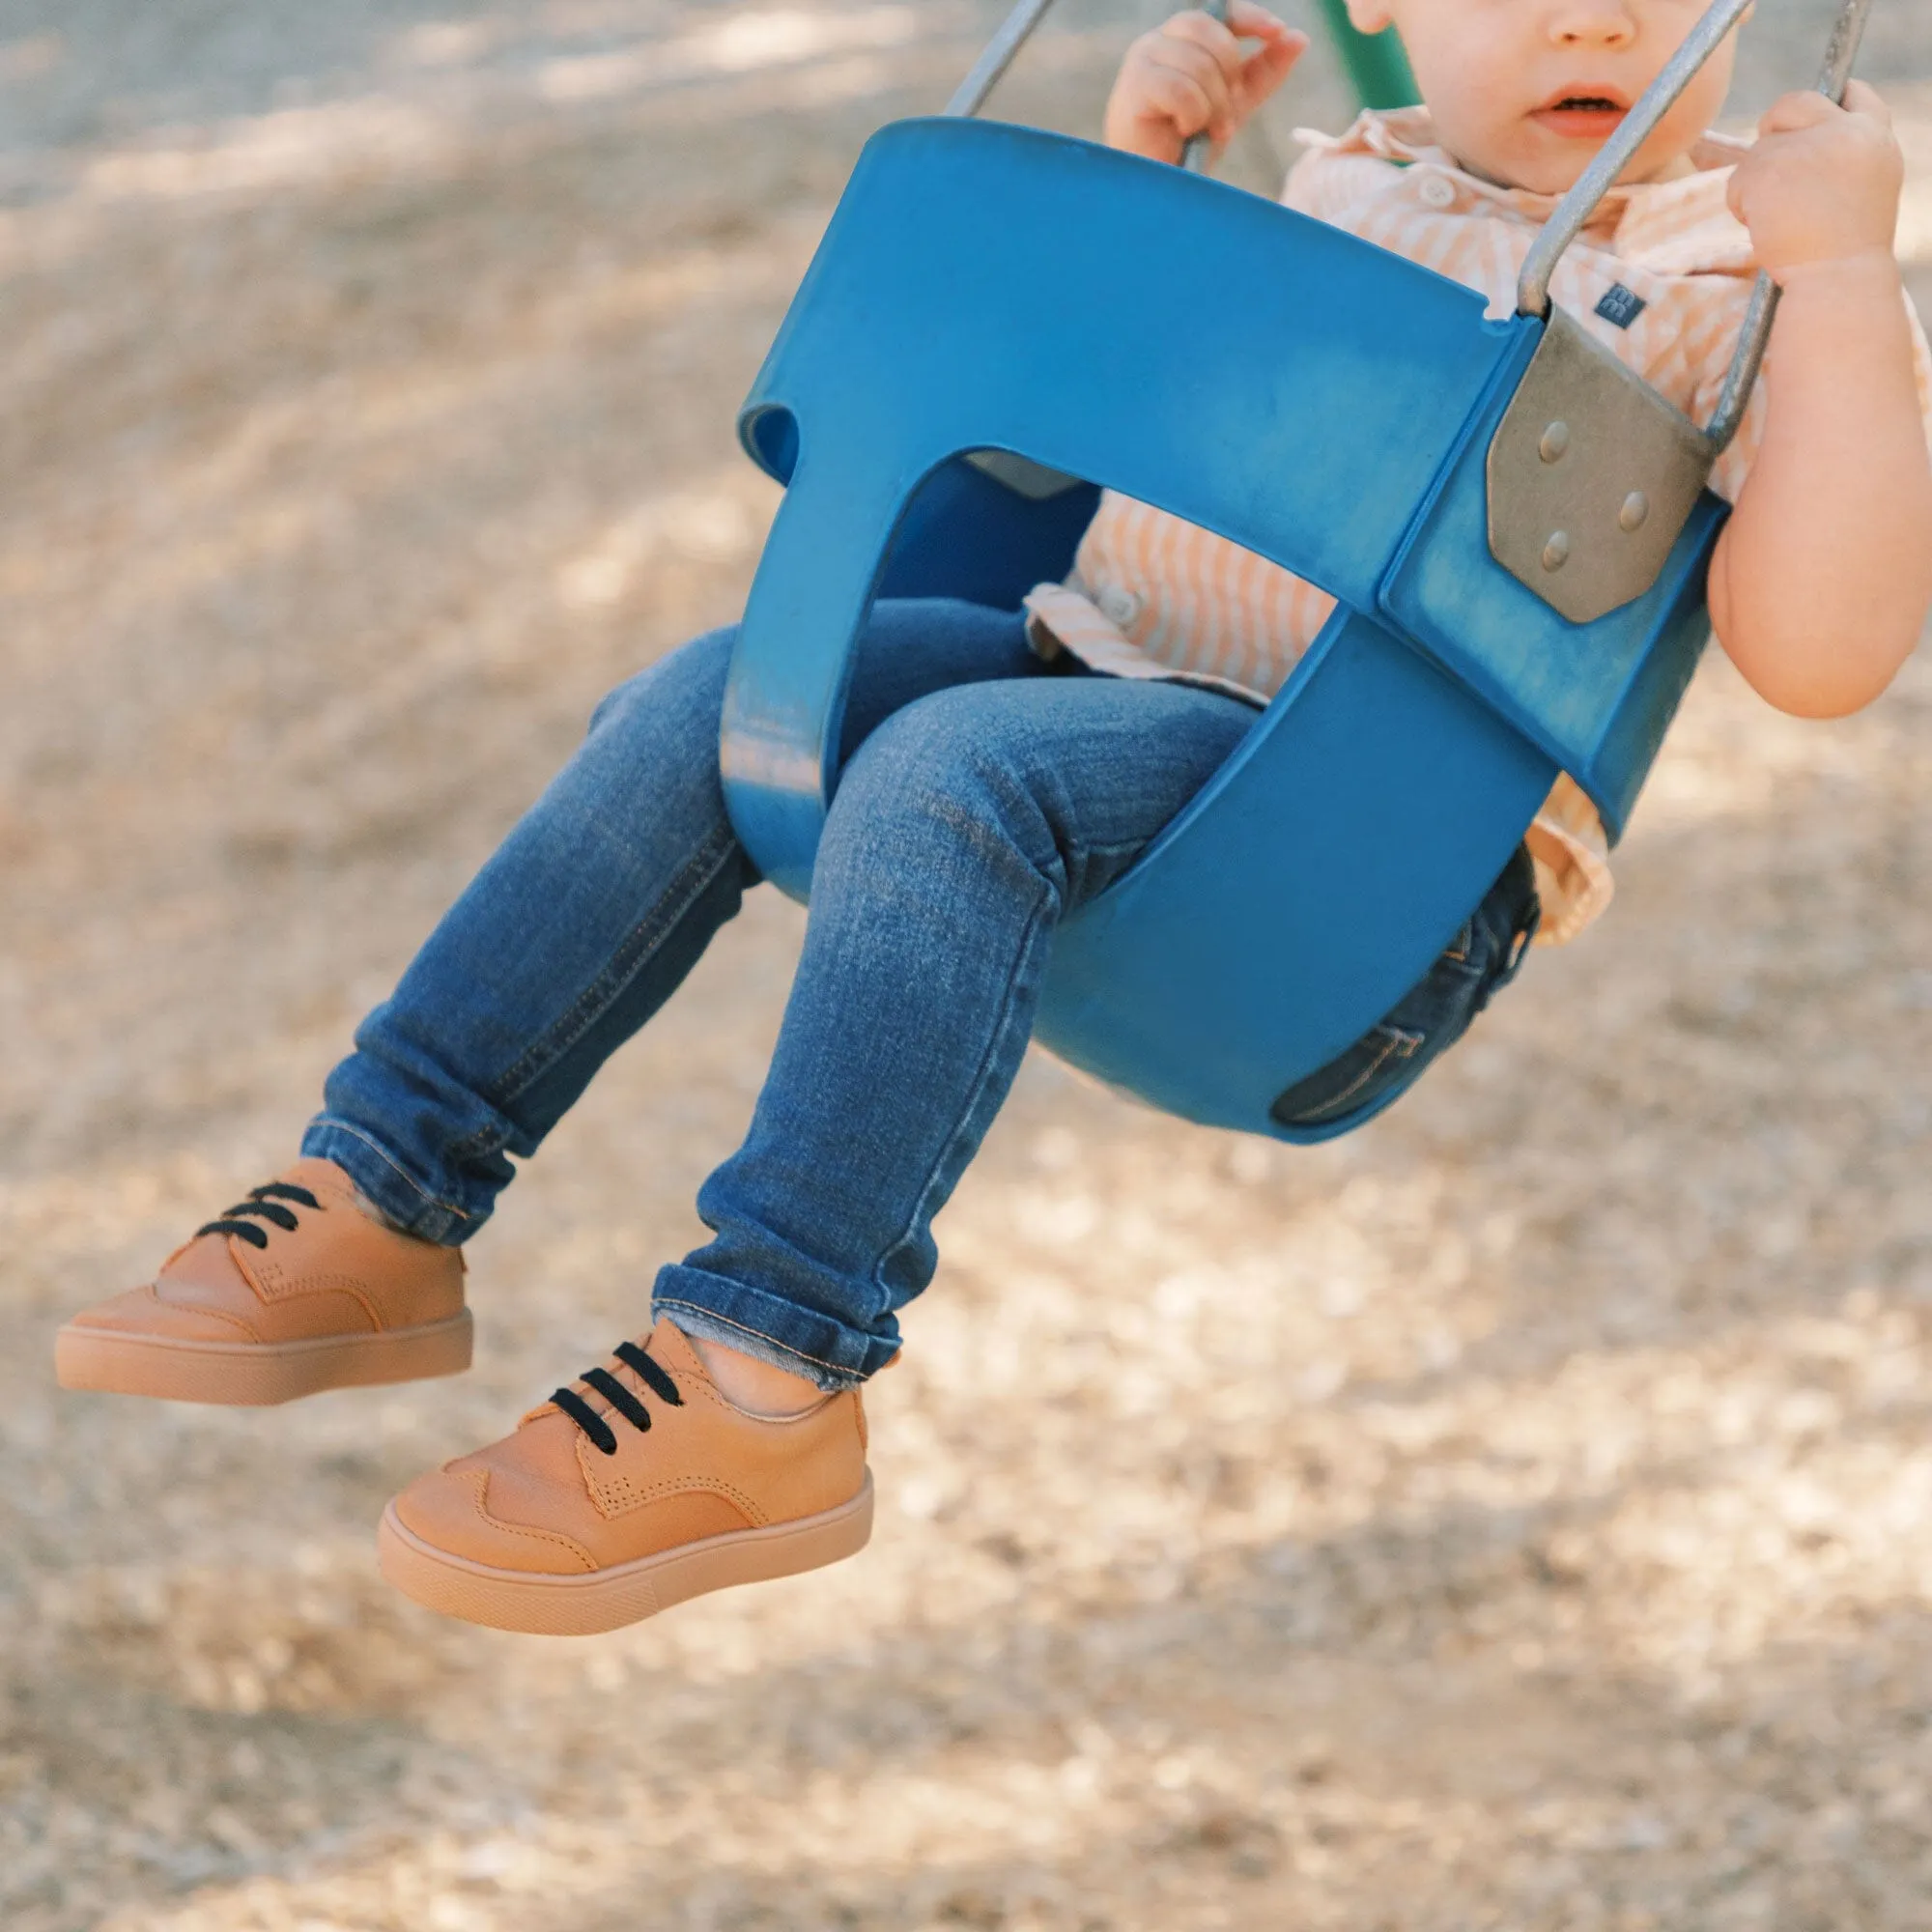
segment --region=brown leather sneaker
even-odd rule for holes
[[[513,1435],[415,1481],[388,1505],[377,1537],[382,1572],[403,1593],[442,1613],[497,1628],[535,1634],[586,1634],[636,1622],[696,1594],[816,1568],[856,1552],[869,1538],[874,1501],[858,1391],[834,1393],[794,1417],[765,1417],[735,1407],[719,1393],[682,1331],[662,1320],[642,1344],[621,1343],[611,1361],[526,1416]]]
[[[458,1373],[470,1365],[472,1327],[464,1300],[462,1254],[384,1228],[357,1208],[350,1177],[330,1161],[306,1157],[203,1228],[165,1262],[154,1282],[84,1310],[60,1329],[55,1348],[61,1386],[214,1404],[267,1406],[337,1386],[390,1382]]]

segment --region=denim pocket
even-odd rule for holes
[[[1406,1076],[1408,1065],[1425,1042],[1425,1034],[1385,1021],[1378,1024],[1336,1058],[1278,1095],[1269,1112],[1283,1125],[1311,1126],[1321,1124],[1373,1102]]]

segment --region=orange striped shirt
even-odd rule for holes
[[[1271,698],[1325,621],[1335,601],[1303,580],[1224,539],[1117,493],[1105,492],[1065,584],[1037,586],[1027,599],[1035,646],[1048,656],[1064,646],[1102,671],[1127,676],[1186,679]],[[1713,412],[1756,270],[1747,232],[1725,206],[1729,174],[1747,144],[1712,133],[1691,152],[1690,172],[1668,182],[1614,186],[1554,270],[1551,297],[1684,412],[1701,422]],[[1492,317],[1512,313],[1520,264],[1556,199],[1473,177],[1435,144],[1427,108],[1366,113],[1340,138],[1299,131],[1310,151],[1290,173],[1282,198],[1288,207],[1344,229],[1484,293]],[[1612,895],[1606,837],[1581,789],[1562,776],[1527,835],[1546,914],[1538,943],[1563,944],[1602,913]],[[1736,439],[1714,470],[1712,489],[1734,501],[1761,440],[1767,399],[1760,382]],[[1911,322],[1920,408],[1932,439],[1932,360],[1915,316]]]

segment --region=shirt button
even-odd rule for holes
[[[1099,590],[1096,601],[1101,613],[1119,629],[1127,630],[1139,619],[1144,607],[1144,598],[1119,585],[1108,585]]]
[[[1455,187],[1448,180],[1437,174],[1428,174],[1420,183],[1418,191],[1421,199],[1429,207],[1439,210],[1446,210],[1456,205],[1457,195]]]

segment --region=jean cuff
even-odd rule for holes
[[[391,1225],[407,1235],[443,1246],[458,1246],[476,1233],[488,1216],[469,1213],[438,1198],[420,1184],[373,1138],[344,1122],[326,1115],[312,1121],[303,1134],[300,1151],[304,1156],[327,1158],[345,1171],[360,1192]]]
[[[653,1319],[667,1317],[683,1331],[712,1341],[810,1379],[829,1392],[857,1386],[895,1357],[900,1348],[896,1333],[886,1339],[855,1329],[820,1312],[712,1273],[680,1264],[666,1265],[658,1275],[653,1293]]]

